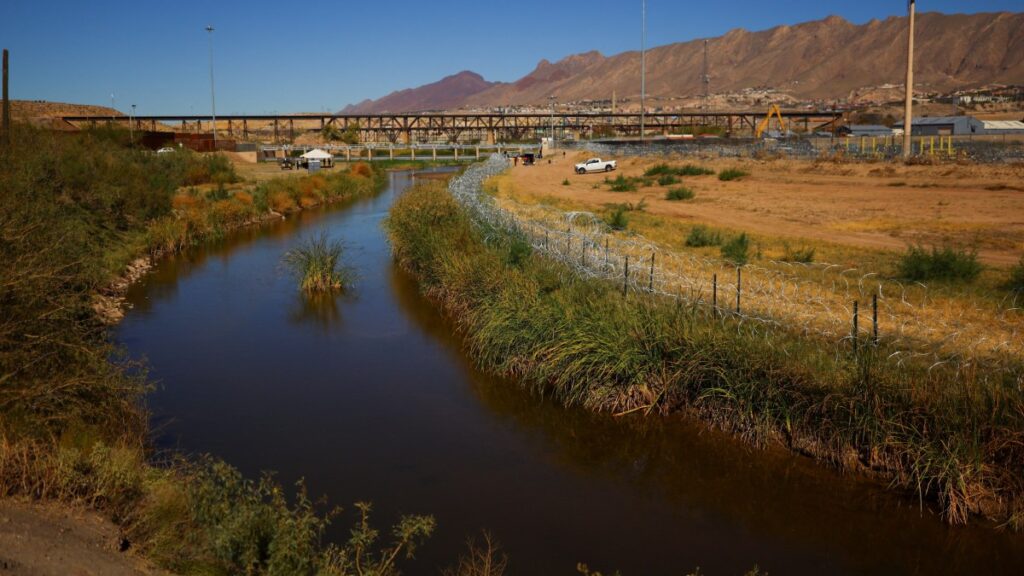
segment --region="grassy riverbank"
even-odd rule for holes
[[[1021,528],[1024,524],[1024,400],[1020,388],[1022,369],[1019,362],[1008,372],[956,372],[947,366],[908,362],[896,370],[884,341],[877,348],[863,341],[855,354],[848,345],[794,334],[773,326],[713,317],[708,309],[678,304],[675,300],[623,293],[620,286],[581,278],[535,254],[523,240],[502,231],[477,227],[442,185],[426,183],[397,200],[387,224],[396,259],[418,277],[425,292],[440,303],[461,329],[470,353],[485,370],[518,378],[523,384],[553,394],[563,402],[618,414],[689,412],[758,444],[776,442],[844,468],[873,471],[900,488],[936,499],[947,521],[960,524],[976,513]]]
[[[354,574],[358,568],[391,575],[396,560],[432,531],[433,519],[419,516],[405,517],[383,543],[369,523],[369,507],[356,506],[352,540],[342,546],[325,545],[320,536],[335,513],[319,514],[301,487],[289,496],[268,477],[248,481],[227,464],[209,458],[192,461],[172,457],[156,463],[150,449],[145,397],[149,385],[143,372],[110,343],[97,295],[117,292],[109,287],[134,259],[176,252],[223,235],[230,230],[329,202],[373,194],[384,188],[384,172],[359,163],[347,171],[252,184],[242,181],[225,157],[181,152],[159,155],[126,146],[126,134],[102,131],[62,135],[16,125],[12,148],[0,148],[0,401],[0,496],[63,501],[98,509],[118,524],[124,533],[124,545],[141,552],[161,566],[182,573],[223,574]]]

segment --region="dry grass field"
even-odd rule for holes
[[[783,242],[816,244],[825,260],[844,264],[843,257],[862,259],[867,251],[900,252],[911,244],[950,244],[977,248],[980,260],[992,266],[1008,266],[1016,263],[1024,252],[1024,165],[905,165],[893,163],[840,163],[791,160],[675,159],[671,165],[696,164],[718,171],[736,167],[750,174],[738,180],[721,181],[714,175],[681,178],[681,184],[696,192],[693,201],[666,201],[666,190],[677,185],[640,187],[634,192],[612,192],[604,182],[605,174],[577,175],[572,172],[572,164],[590,155],[572,152],[563,157],[560,153],[534,167],[516,167],[502,183],[501,192],[527,202],[542,201],[599,212],[608,204],[645,202],[645,214],[666,217],[660,226],[702,224],[759,235],[769,253]],[[637,177],[664,159],[620,159],[619,170],[609,176]],[[673,242],[658,231],[644,230],[651,239]]]

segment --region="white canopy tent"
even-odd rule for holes
[[[307,161],[312,160],[319,160],[325,168],[333,165],[333,156],[329,153],[321,149],[315,148],[301,155],[301,158]]]

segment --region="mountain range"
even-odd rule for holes
[[[857,25],[835,15],[821,20],[751,32],[740,28],[707,40],[711,90],[716,93],[737,92],[745,89],[771,88],[800,99],[842,99],[859,88],[903,83],[906,58],[906,17],[892,17]],[[592,51],[569,56],[556,62],[541,60],[533,71],[515,82],[492,82],[467,70],[424,86],[398,91],[376,100],[366,100],[341,110],[345,113],[406,112],[544,104],[552,94],[561,102],[584,100],[635,99],[639,96],[640,59],[638,50],[609,56]],[[947,91],[996,83],[1024,84],[1024,13],[1001,13],[967,14],[919,13],[915,39],[915,88],[924,91]],[[654,98],[681,97],[701,95],[705,38],[652,48],[647,53],[647,93]]]

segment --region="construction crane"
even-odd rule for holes
[[[773,114],[778,118],[781,135],[787,133],[786,125],[778,105],[776,104],[772,104],[765,117],[758,125],[755,130],[755,137],[760,139],[767,130],[768,130]]]

